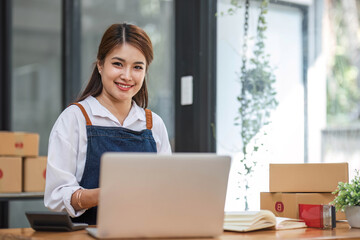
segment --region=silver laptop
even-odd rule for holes
[[[97,220],[97,228],[87,228],[88,232],[96,238],[160,238],[169,237],[213,237],[223,233],[224,209],[228,178],[231,161],[230,157],[212,154],[194,153],[185,154],[161,155],[146,153],[105,153],[101,159],[100,182],[100,195]]]

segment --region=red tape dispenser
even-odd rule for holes
[[[306,225],[309,227],[327,229],[331,229],[336,227],[336,216],[335,207],[331,205],[321,205],[303,204],[299,204],[299,218],[305,221]]]

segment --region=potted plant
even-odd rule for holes
[[[346,217],[350,226],[356,228],[360,228],[360,179],[359,170],[356,170],[356,175],[353,180],[349,183],[339,182],[337,189],[332,193],[337,195],[334,200],[330,203],[335,206],[337,211],[342,210],[340,211],[345,211]]]

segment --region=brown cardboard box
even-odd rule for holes
[[[330,203],[336,197],[330,193],[278,193],[260,192],[260,209],[269,210],[273,212],[276,216],[280,217],[297,218],[299,217],[298,210],[298,204],[323,204],[325,205]],[[344,212],[336,212],[336,220],[345,220],[346,218]]]
[[[3,193],[10,193],[21,192],[22,182],[22,158],[18,157],[0,157],[0,192]]]
[[[0,131],[0,156],[38,156],[39,148],[39,134],[35,133],[15,132],[4,131]]]
[[[26,192],[43,192],[45,189],[46,167],[47,161],[47,157],[45,156],[41,156],[37,157],[30,157],[24,158],[24,178],[23,191]]]
[[[269,190],[271,192],[333,192],[337,187],[339,182],[348,182],[348,163],[306,163],[304,164],[270,164],[269,183],[270,183]]]

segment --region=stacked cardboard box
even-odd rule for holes
[[[43,192],[45,188],[46,172],[47,157],[43,156],[40,156],[36,157],[30,157],[24,158],[23,165],[24,163],[23,170],[23,175],[24,179],[23,184],[23,191],[26,192]]]
[[[44,174],[46,166],[46,157],[39,157],[39,134],[35,133],[0,131],[0,193],[13,193],[25,191],[44,191],[45,183],[45,179]]]
[[[331,193],[337,188],[338,182],[348,182],[348,163],[308,163],[306,164],[270,164],[270,184],[269,188],[270,192],[264,192],[260,193],[260,208],[272,211],[275,215],[280,217],[299,218],[298,208],[298,204],[328,204],[336,197]],[[344,212],[337,212],[336,217],[337,220],[342,220],[346,219]]]
[[[20,157],[2,157],[4,156],[0,157],[0,193],[6,193],[21,192],[22,190],[22,158]]]

